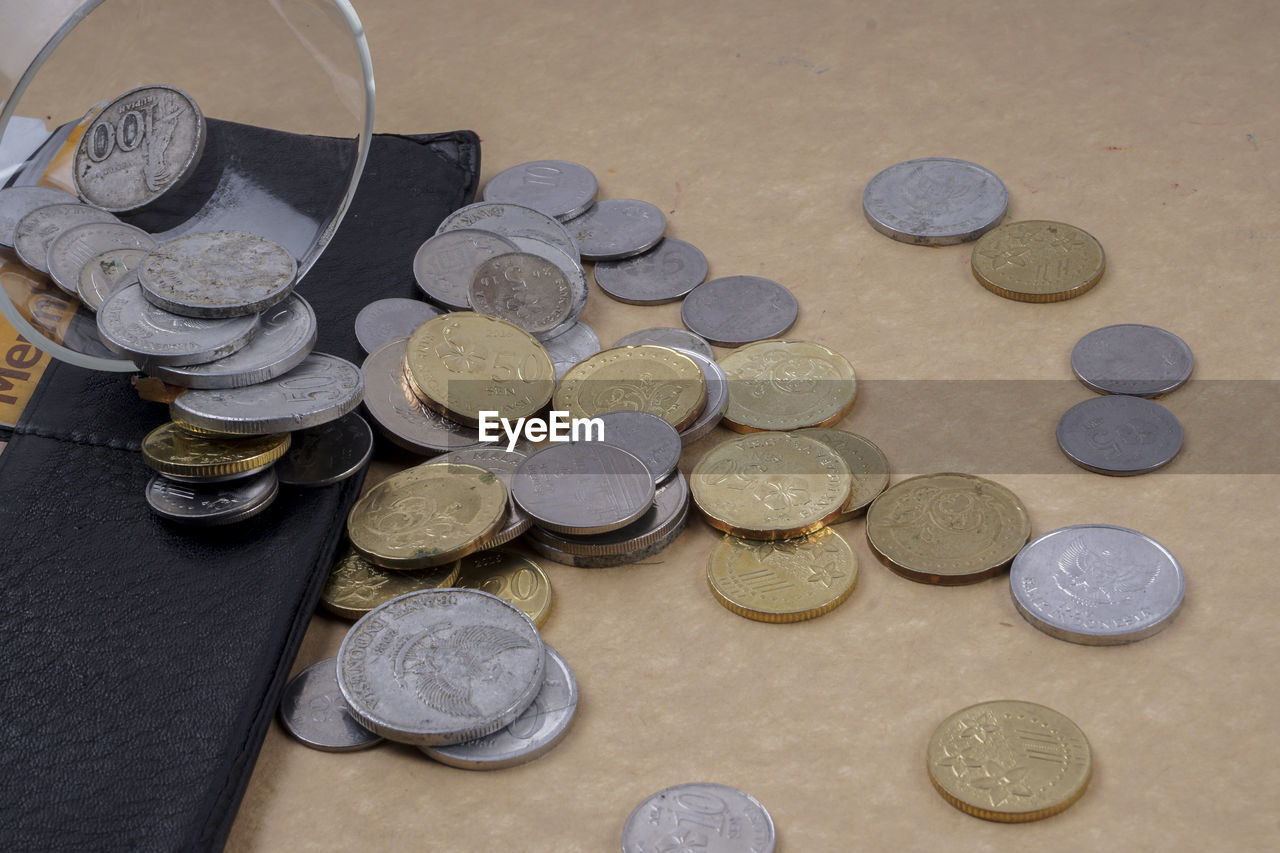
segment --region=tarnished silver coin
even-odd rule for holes
[[[681,441],[686,446],[700,440],[719,424],[727,408],[729,397],[729,387],[727,375],[715,360],[701,352],[681,347],[671,346],[695,361],[703,372],[707,391],[707,397],[702,410],[693,423],[680,432]]]
[[[598,439],[593,433],[590,440],[599,440],[626,450],[639,458],[649,471],[655,484],[660,484],[675,472],[683,446],[680,435],[669,422],[650,413],[633,410],[620,410],[595,416],[603,423],[603,437]]]
[[[1075,405],[1062,416],[1057,427],[1057,438],[1062,451],[1077,465],[1098,473],[1121,476],[1143,474],[1168,464],[1182,448],[1183,429],[1174,415],[1158,403],[1139,397],[1115,395],[1091,398]]]
[[[755,341],[778,337],[787,331],[796,320],[799,307],[795,296],[781,284],[765,278],[753,276],[730,276],[710,280],[694,288],[685,298],[681,308],[681,320],[688,328],[712,343],[723,346],[734,347]]]
[[[656,489],[654,503],[639,519],[619,529],[605,533],[590,535],[573,535],[556,533],[536,526],[530,532],[531,538],[575,556],[600,556],[633,555],[668,537],[673,528],[683,526],[689,508],[690,494],[687,482],[682,473],[677,473]]]
[[[482,446],[477,429],[459,424],[424,406],[409,387],[402,368],[406,347],[406,339],[398,339],[383,345],[366,358],[361,368],[366,384],[364,404],[380,433],[395,445],[416,454],[433,455],[464,448]]]
[[[289,733],[306,745],[323,751],[346,752],[365,749],[383,742],[383,738],[363,727],[352,718],[337,683],[335,657],[313,663],[288,682],[282,696],[279,715],[282,724]]]
[[[77,281],[77,294],[85,307],[94,312],[98,311],[107,297],[116,290],[128,284],[137,284],[136,267],[149,250],[137,249],[113,249],[104,252],[90,260],[82,269]]]
[[[1094,330],[1080,339],[1071,352],[1072,370],[1084,385],[1100,393],[1153,397],[1175,390],[1189,380],[1194,364],[1193,352],[1179,336],[1157,327],[1139,324],[1117,324]]]
[[[922,158],[897,164],[880,172],[869,181],[863,193],[863,207],[866,218],[875,230],[901,242],[924,245],[950,245],[974,240],[998,225],[1005,215],[1008,204],[1008,193],[1003,183],[994,173],[974,163],[950,158]]]
[[[538,238],[516,235],[509,238],[518,246],[520,251],[539,256],[551,262],[561,269],[569,283],[571,295],[571,305],[569,315],[562,323],[544,334],[538,336],[541,341],[560,336],[571,328],[577,321],[585,307],[589,292],[589,288],[586,273],[581,263],[558,247]]]
[[[203,318],[233,317],[261,312],[287,298],[296,282],[297,264],[288,250],[270,240],[244,232],[219,231],[188,234],[169,240],[153,249],[137,268],[145,297],[154,304],[174,313]]]
[[[361,400],[363,385],[361,371],[353,364],[335,356],[312,352],[296,367],[275,379],[242,388],[226,389],[189,389],[181,393],[170,405],[171,418],[180,423],[233,435],[253,435],[296,431],[338,419],[355,408]]]
[[[478,739],[511,724],[532,704],[542,686],[545,663],[544,644],[530,619],[511,604],[480,590],[448,588],[413,592],[376,607],[354,624],[342,642],[337,658],[338,683],[353,717],[362,725],[392,740],[423,746],[445,745]]]
[[[597,179],[589,169],[577,163],[557,160],[536,160],[509,168],[490,179],[483,189],[482,197],[485,202],[509,202],[529,207],[561,221],[571,219],[585,212],[594,204],[598,189]]]
[[[91,223],[119,223],[118,219],[111,213],[77,202],[44,206],[31,211],[19,220],[15,229],[14,249],[21,261],[30,268],[41,273],[48,273],[47,259],[49,245],[63,233],[76,226]]]
[[[704,281],[709,269],[705,255],[690,243],[669,237],[663,239],[653,248],[639,255],[620,261],[598,262],[592,271],[596,282],[605,293],[617,300],[632,304],[661,304],[679,300]]]
[[[481,202],[463,207],[446,217],[437,229],[437,235],[460,229],[478,229],[497,233],[506,236],[529,236],[538,238],[557,246],[577,260],[580,256],[579,249],[566,227],[554,218],[526,206],[502,202]]]
[[[583,322],[576,321],[568,329],[553,337],[541,341],[548,354],[552,359],[555,368],[557,381],[562,378],[569,369],[584,359],[601,351],[599,339],[593,330]]]
[[[246,346],[229,355],[213,361],[183,366],[157,365],[148,367],[147,372],[173,385],[191,388],[237,388],[268,381],[293,369],[310,353],[316,341],[317,323],[314,310],[301,296],[292,293],[288,298],[258,315],[259,330]]]
[[[525,453],[487,446],[450,451],[431,460],[428,464],[445,463],[462,463],[476,466],[492,472],[507,489],[510,496],[513,475],[518,467],[527,457]],[[512,500],[507,499],[507,516],[501,529],[481,545],[482,549],[497,547],[507,543],[529,530],[534,521]]]
[[[73,227],[63,232],[49,244],[46,256],[46,265],[49,275],[56,285],[72,295],[78,295],[78,285],[82,272],[91,261],[105,251],[116,249],[131,249],[149,251],[157,245],[155,240],[147,231],[119,222],[91,222]]]
[[[565,224],[577,244],[583,259],[589,261],[614,261],[638,255],[652,248],[662,239],[666,226],[666,218],[660,209],[650,203],[634,199],[607,199],[597,203],[583,214]]]
[[[641,460],[621,448],[595,442],[574,444],[554,444],[530,455],[518,468],[512,479],[511,496],[537,524],[558,532],[574,534],[602,533],[625,526],[643,515],[653,503],[654,486],[650,473]]]
[[[708,359],[715,360],[714,352],[708,341],[699,335],[685,329],[666,327],[655,327],[630,333],[617,340],[613,346],[618,347],[622,346],[652,344],[696,352]]]
[[[203,115],[193,100],[183,92],[170,86],[145,86],[122,94],[102,109],[83,134],[74,157],[73,178],[77,192],[86,201],[105,210],[123,212],[144,207],[184,182],[196,168],[202,154],[207,134]]]
[[[550,538],[538,538],[532,534],[524,541],[537,553],[554,561],[567,565],[583,568],[607,568],[643,562],[657,555],[679,537],[687,523],[690,505],[686,502],[684,508],[660,536],[651,540],[647,545],[620,553],[600,554],[574,553],[560,548],[546,540]]]
[[[523,252],[514,252],[493,257],[481,263],[474,273],[468,291],[468,298],[472,310],[511,322],[535,336],[546,335],[569,319],[574,300],[567,277],[557,265],[539,256]]]
[[[152,512],[168,520],[193,526],[217,526],[235,523],[254,517],[268,508],[278,493],[278,479],[274,471],[269,468],[253,476],[215,484],[196,484],[176,481],[158,474],[152,477],[146,488],[146,498]]]
[[[39,208],[57,204],[77,204],[78,200],[75,196],[58,189],[42,186],[5,187],[0,190],[0,246],[13,249],[18,222],[29,213]]]
[[[521,765],[537,759],[555,747],[567,734],[577,709],[579,690],[573,671],[561,655],[548,645],[544,645],[546,660],[542,686],[532,704],[510,725],[481,739],[447,746],[421,748],[423,752],[435,760],[458,768],[476,770],[493,770]]]
[[[274,464],[281,484],[308,487],[325,486],[340,482],[362,471],[371,458],[373,447],[373,436],[369,425],[356,412],[349,412],[338,419],[292,433],[292,440],[288,451]]]
[[[413,267],[416,282],[428,299],[450,310],[471,310],[468,298],[468,289],[475,270],[484,261],[492,257],[519,250],[516,244],[501,234],[476,229],[462,228],[433,236],[422,244],[415,255]]]
[[[203,363],[228,355],[247,345],[260,326],[257,315],[222,319],[198,319],[173,314],[151,304],[143,296],[139,285],[131,284],[120,288],[108,296],[97,312],[98,333],[109,349],[131,359],[145,370],[161,365],[183,365]]]
[[[775,829],[771,816],[759,801],[738,789],[715,783],[686,783],[659,791],[641,802],[627,819],[622,832],[622,853],[650,853],[654,851],[688,849],[709,853],[774,853],[776,841]]]
[[[357,340],[366,353],[371,353],[389,341],[408,337],[419,325],[442,313],[438,308],[422,300],[396,297],[377,300],[368,304],[358,313],[354,322],[354,329]]]
[[[1089,645],[1113,645],[1137,641],[1157,633],[1168,625],[1181,605],[1186,588],[1182,567],[1166,548],[1150,537],[1128,528],[1102,524],[1082,524],[1051,531],[1028,543],[1015,558],[1010,569],[1010,590],[1017,609],[1032,625],[1056,638]]]

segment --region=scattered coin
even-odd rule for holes
[[[1080,339],[1071,352],[1072,370],[1084,385],[1100,393],[1155,397],[1168,393],[1182,386],[1190,377],[1195,362],[1190,348],[1180,337],[1157,327],[1139,324],[1118,324],[1094,330]]]
[[[648,853],[660,850],[679,850],[687,841],[696,840],[696,851],[708,853],[771,853],[775,850],[776,836],[772,818],[760,802],[750,795],[731,787],[715,783],[687,783],[667,788],[648,797],[633,810],[622,829],[622,853]]]
[[[567,277],[557,265],[539,256],[522,252],[514,252],[496,256],[482,262],[476,269],[468,290],[468,300],[473,311],[507,320],[535,336],[544,336],[569,319],[574,302]]]
[[[572,553],[549,543],[550,537],[544,537],[540,532],[527,540],[527,544],[539,554],[562,564],[583,568],[604,568],[643,562],[658,554],[671,544],[685,528],[688,516],[688,502],[684,508],[656,539],[647,538],[648,544],[620,553],[599,554]]]
[[[641,460],[649,471],[655,484],[662,483],[675,472],[682,449],[680,435],[667,421],[649,413],[631,410],[621,410],[596,416],[602,425],[602,437],[592,434],[587,440],[597,440],[625,449]]]
[[[626,451],[608,444],[594,443],[554,444],[534,453],[521,463],[512,479],[511,496],[536,524],[558,532],[573,534],[602,533],[622,527],[636,520],[648,510],[653,503],[655,486],[643,462]]]
[[[338,419],[294,432],[291,446],[275,466],[281,483],[294,486],[313,487],[325,486],[340,482],[364,470],[371,457],[373,448],[373,436],[369,425],[356,412],[349,412]]]
[[[721,422],[728,403],[729,391],[728,379],[723,370],[713,359],[698,352],[673,346],[671,348],[691,357],[703,372],[707,390],[707,398],[702,410],[695,421],[680,431],[681,442],[686,446],[695,442],[706,436],[716,426]]]
[[[724,425],[738,432],[795,430],[806,427],[825,427],[839,422],[853,406],[856,394],[854,367],[841,355],[815,342],[788,340],[767,340],[748,344],[726,355],[720,364],[729,380],[729,400],[723,419]]]
[[[343,618],[358,619],[376,607],[400,596],[419,591],[454,586],[460,575],[462,564],[460,559],[435,567],[417,570],[398,570],[384,569],[367,560],[354,548],[349,547],[331,568],[320,601],[327,610]]]
[[[548,576],[537,563],[522,554],[498,548],[476,552],[463,558],[459,575],[446,586],[477,589],[490,593],[517,607],[540,628],[550,613],[552,590]]]
[[[595,281],[605,293],[617,300],[632,304],[663,304],[681,299],[705,280],[709,267],[704,254],[694,246],[684,241],[668,237],[646,252],[623,260],[597,262],[593,270]]]
[[[48,248],[61,234],[76,226],[91,223],[119,223],[118,219],[109,212],[77,202],[52,204],[34,209],[18,221],[15,231],[13,247],[20,260],[29,268],[42,273],[48,273]]]
[[[278,480],[274,471],[269,468],[254,476],[225,483],[201,485],[175,481],[158,474],[152,477],[147,486],[146,497],[152,511],[163,518],[192,526],[216,526],[244,521],[266,510],[274,500],[278,492]]]
[[[129,284],[138,284],[136,268],[148,251],[139,249],[111,249],[93,258],[81,269],[76,285],[76,291],[83,305],[91,311],[97,312],[107,297],[116,290]]]
[[[950,158],[921,158],[900,163],[883,170],[869,181],[863,193],[863,207],[867,220],[876,231],[901,242],[932,246],[951,245],[974,240],[998,225],[1007,212],[1008,192],[1001,180],[992,172],[974,163]]]
[[[659,541],[667,540],[671,531],[676,528],[683,529],[688,510],[689,492],[686,479],[677,471],[675,476],[656,488],[653,502],[649,509],[635,521],[613,531],[589,535],[578,535],[558,533],[539,527],[532,528],[530,534],[533,539],[571,555],[588,557],[630,555],[643,551]]]
[[[528,530],[533,524],[532,519],[509,497],[514,473],[521,463],[527,458],[526,454],[490,446],[482,446],[451,451],[431,460],[428,464],[461,463],[478,467],[491,472],[498,478],[508,493],[506,517],[500,529],[481,544],[484,549],[492,548],[508,543]],[[495,594],[499,594],[492,590],[486,590]]]
[[[481,202],[463,207],[446,217],[437,229],[437,234],[462,229],[478,229],[499,234],[506,237],[517,236],[527,236],[539,238],[562,249],[571,257],[576,259],[580,257],[579,249],[566,227],[555,219],[529,207],[503,202]]]
[[[1176,417],[1160,404],[1140,397],[1115,395],[1090,398],[1073,406],[1060,419],[1057,429],[1058,444],[1071,461],[1090,471],[1117,476],[1137,475],[1155,470],[1169,463],[1180,451],[1183,440],[1183,430]]]
[[[77,204],[78,200],[71,194],[55,188],[43,186],[0,187],[0,246],[12,249],[15,241],[18,222],[29,213],[39,208],[59,204]]]
[[[681,308],[681,319],[686,327],[712,343],[733,348],[747,343],[781,336],[793,325],[798,315],[798,302],[790,291],[776,282],[756,276],[729,276],[710,280],[693,289],[685,298]]]
[[[410,389],[402,368],[407,340],[392,340],[366,357],[361,369],[366,383],[364,406],[382,435],[394,444],[411,452],[430,456],[456,449],[481,446],[477,430],[455,422],[426,407]]]
[[[485,202],[509,202],[531,208],[562,221],[574,218],[589,210],[594,203],[598,189],[597,179],[589,169],[576,163],[557,160],[536,160],[506,169],[489,180],[481,194]]]
[[[131,284],[122,287],[109,295],[97,312],[97,327],[102,340],[108,348],[134,361],[145,369],[160,365],[187,365],[212,361],[232,353],[246,346],[259,329],[259,319],[256,315],[221,319],[196,319],[173,314],[149,303],[143,296],[139,285]]]
[[[569,370],[555,390],[553,404],[555,409],[568,412],[571,417],[588,417],[623,409],[648,412],[664,419],[679,431],[695,421],[708,396],[703,371],[692,358],[669,348],[652,345],[638,345],[613,348],[591,356]]]
[[[553,263],[564,273],[570,289],[571,301],[569,316],[557,326],[547,332],[538,335],[539,339],[545,341],[561,335],[575,325],[585,307],[589,292],[586,272],[578,259],[572,257],[562,249],[541,239],[527,236],[515,235],[509,239],[518,246],[520,251],[539,256]]]
[[[197,483],[215,483],[248,477],[262,471],[282,457],[290,447],[291,441],[288,433],[229,439],[194,434],[186,431],[173,422],[167,422],[150,431],[142,440],[141,449],[144,461],[149,467],[168,478]]]
[[[483,261],[498,255],[519,250],[516,244],[500,234],[468,228],[463,228],[443,233],[438,233],[423,243],[415,255],[413,266],[416,282],[428,299],[450,310],[470,311],[468,289],[475,270]]]
[[[1105,269],[1105,259],[1102,247],[1095,238],[1081,229],[1060,222],[1031,220],[1007,223],[987,233],[974,244],[971,263],[973,273],[983,287],[1003,297],[1017,301],[1042,303],[1067,300],[1083,294],[1097,284]]]
[[[809,428],[796,431],[798,435],[816,439],[836,451],[849,467],[853,478],[852,491],[839,516],[831,523],[836,524],[864,515],[869,504],[884,491],[888,484],[889,476],[888,461],[878,446],[864,437],[842,430],[827,428]]]
[[[563,378],[569,369],[591,355],[598,353],[601,349],[599,340],[594,331],[584,323],[577,321],[566,330],[552,338],[543,339],[542,343],[553,362],[557,381]]]
[[[637,330],[615,341],[614,347],[649,344],[697,352],[707,359],[714,360],[714,352],[709,343],[699,335],[684,329],[661,327]]]
[[[650,203],[634,199],[609,199],[598,202],[583,214],[565,224],[578,245],[582,258],[589,261],[615,261],[641,254],[656,246],[663,236],[666,226],[666,218],[660,209]]]
[[[65,230],[49,244],[46,255],[46,267],[50,277],[56,285],[72,295],[78,295],[78,282],[85,267],[102,252],[114,249],[129,249],[149,251],[157,245],[155,239],[144,230],[119,222],[89,222]]]
[[[291,254],[280,245],[252,234],[229,231],[190,233],[170,240],[154,248],[137,268],[144,296],[155,305],[177,314],[202,318],[234,317],[261,312],[287,298],[296,282],[297,266]]]
[[[858,568],[857,559],[847,542],[831,529],[825,528],[803,537],[771,541],[748,540],[726,534],[712,551],[707,563],[706,578],[715,598],[730,611],[746,618],[764,622],[787,623],[815,618],[833,610],[847,599],[855,586]]]
[[[335,657],[312,664],[292,678],[286,686],[281,700],[280,711],[281,722],[289,733],[304,744],[323,751],[342,752],[361,750],[381,743],[384,739],[363,727],[352,718],[337,683]]]
[[[354,327],[357,340],[366,353],[371,353],[389,341],[399,338],[406,338],[421,324],[443,312],[426,302],[418,299],[398,298],[386,298],[369,303],[356,316]]]

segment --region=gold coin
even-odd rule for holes
[[[619,346],[593,355],[574,366],[566,373],[554,395],[554,408],[568,412],[571,417],[589,417],[619,410],[634,410],[660,416],[679,431],[692,422],[701,411],[707,397],[705,375],[692,358],[666,347],[651,345]]]
[[[172,478],[213,482],[238,478],[261,470],[281,457],[291,445],[291,435],[286,433],[232,439],[194,434],[171,421],[154,429],[144,437],[141,447],[145,463],[155,471]]]
[[[867,507],[888,486],[889,474],[888,460],[873,442],[859,435],[839,429],[821,428],[799,429],[796,434],[818,440],[835,450],[848,465],[853,479],[851,493],[840,514],[832,523],[839,523],[863,515]]]
[[[1059,222],[1031,220],[1004,224],[986,233],[974,244],[971,263],[974,274],[983,287],[1006,298],[1018,301],[1039,303],[1062,301],[1081,295],[1098,283],[1105,269],[1105,257],[1102,247],[1094,237],[1079,228]]]
[[[829,426],[841,420],[854,404],[856,385],[853,367],[842,355],[817,343],[793,340],[766,340],[748,344],[728,354],[719,362],[728,379],[729,397],[722,424],[738,432],[780,431]]]
[[[726,535],[713,550],[708,560],[706,574],[711,590],[719,602],[734,613],[756,621],[786,623],[811,619],[829,612],[848,598],[856,582],[858,567],[856,556],[846,541],[831,529],[822,529],[804,537],[763,542]]]
[[[1090,779],[1092,767],[1090,747],[1084,734],[1070,719],[1047,707],[1024,701],[1001,700],[977,704],[953,714],[936,729],[929,743],[926,760],[931,781],[942,796],[955,807],[974,816],[1000,822],[1025,822],[1045,818],[1063,811],[1083,795]]]
[[[404,367],[409,386],[424,404],[454,420],[473,427],[478,426],[480,411],[496,411],[499,417],[514,419],[531,415],[548,405],[555,387],[555,371],[550,356],[532,335],[515,325],[499,318],[471,312],[456,312],[435,317],[418,327],[408,339]]]
[[[435,463],[420,465],[394,474],[369,489],[352,508],[347,521],[348,536],[352,544],[363,556],[384,569],[419,569],[443,565],[473,552],[502,527],[506,517],[507,489],[494,474],[476,466],[457,463]]]
[[[547,620],[551,604],[551,585],[545,573],[538,564],[524,555],[511,551],[496,549],[478,552],[463,558],[461,574],[449,585],[465,588],[479,589],[501,598],[520,609],[539,627]]]
[[[1025,507],[1012,491],[994,482],[968,474],[942,473],[914,477],[896,484],[877,497],[867,511],[866,534],[869,546],[886,565],[901,576],[923,583],[955,585],[975,582],[992,576],[1006,568],[1030,537],[1030,523]]]
[[[847,465],[834,450],[814,439],[786,433],[760,432],[729,439],[706,453],[694,468],[689,479],[692,498],[708,524],[740,537],[769,540],[796,537],[819,529],[838,516],[850,493],[851,476]]]
[[[399,571],[384,569],[368,561],[353,548],[348,548],[345,554],[337,560],[331,569],[321,596],[321,603],[326,609],[343,618],[358,619],[376,607],[394,598],[416,591],[453,586],[463,566],[459,559],[439,567],[413,571]]]

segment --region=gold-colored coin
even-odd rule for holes
[[[728,378],[729,400],[721,423],[736,432],[782,431],[829,426],[840,421],[853,405],[856,393],[856,382],[853,367],[841,354],[814,342],[791,340],[766,340],[745,345],[726,355],[719,363]]]
[[[810,428],[796,431],[796,434],[818,440],[835,450],[850,468],[852,479],[851,493],[840,514],[832,523],[840,523],[863,515],[871,502],[884,491],[888,484],[889,470],[887,458],[873,442],[859,435],[843,430],[827,428]]]
[[[763,432],[740,436],[724,442],[706,453],[694,468],[689,479],[692,498],[706,521],[712,526],[740,537],[769,540],[797,537],[823,527],[839,515],[850,494],[851,478],[848,466],[833,449],[814,439],[787,433]]]
[[[484,542],[501,528],[506,519],[507,489],[493,473],[476,466],[457,463],[437,463],[420,465],[394,474],[369,489],[352,508],[347,521],[348,536],[353,546],[365,557],[377,565],[391,569],[419,569],[443,565],[478,550]]]
[[[975,582],[992,576],[1006,568],[1030,537],[1030,519],[1021,501],[1008,488],[980,477],[958,473],[942,473],[915,477],[895,484],[875,499],[867,511],[866,534],[869,546],[886,566],[902,576],[923,583],[957,585]]]
[[[1072,721],[1052,709],[1033,703],[1009,699],[979,703],[953,714],[938,727],[930,740],[926,760],[931,782],[947,802],[966,813],[989,820],[1004,822],[1029,822],[1062,812],[1085,793],[1092,771],[1091,751],[1085,735]]]
[[[436,568],[411,571],[398,571],[381,568],[368,561],[353,548],[348,548],[332,567],[321,595],[321,603],[326,609],[343,618],[358,619],[376,607],[392,599],[412,592],[451,586],[455,584],[462,567],[462,560],[456,560]]]
[[[971,263],[974,274],[983,287],[1006,298],[1018,301],[1039,303],[1062,301],[1081,295],[1097,284],[1105,271],[1105,256],[1099,241],[1081,229],[1061,222],[1030,220],[1004,224],[986,233],[974,244]]]
[[[179,418],[173,418],[171,422],[180,430],[192,435],[218,438],[243,439],[247,436],[243,434],[230,433],[206,428],[186,423]],[[171,410],[171,417],[173,413]]]
[[[716,599],[729,610],[743,617],[763,622],[786,623],[807,620],[829,612],[847,599],[855,586],[858,568],[856,556],[846,541],[831,529],[822,529],[804,537],[763,542],[726,535],[712,551],[707,564],[707,580]]]
[[[707,397],[705,375],[692,358],[666,347],[651,345],[632,345],[612,348],[591,356],[571,368],[564,376],[554,395],[554,408],[568,412],[571,417],[589,417],[619,410],[637,410],[661,417],[679,431],[691,423],[701,411]]]
[[[539,627],[547,620],[551,604],[551,585],[545,573],[537,563],[522,554],[500,549],[479,551],[462,559],[462,572],[449,586],[478,589],[492,594],[519,608]]]
[[[404,367],[409,386],[425,405],[454,420],[473,427],[478,426],[480,411],[496,411],[499,417],[514,419],[531,415],[544,408],[551,399],[556,377],[553,364],[545,349],[532,335],[515,325],[499,318],[471,312],[456,312],[435,317],[418,327],[408,339]]]
[[[152,469],[171,478],[203,482],[216,482],[239,478],[261,470],[281,457],[291,445],[291,435],[286,433],[232,439],[192,434],[172,421],[154,429],[143,438],[142,447],[144,461]]]

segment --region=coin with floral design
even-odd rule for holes
[[[801,621],[823,615],[843,603],[853,591],[858,571],[857,558],[846,541],[831,529],[825,528],[803,537],[763,542],[726,535],[711,552],[706,569],[708,583],[716,599],[731,612],[756,621],[784,623]]]
[[[434,568],[406,571],[384,569],[367,560],[355,548],[348,548],[332,567],[321,595],[321,603],[327,610],[343,618],[358,619],[374,608],[396,597],[421,590],[453,586],[459,577],[462,564],[460,559]]]

